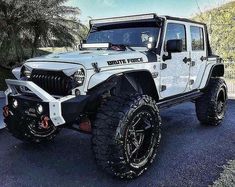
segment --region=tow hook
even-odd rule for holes
[[[9,110],[8,106],[4,106],[3,109],[3,115],[6,119],[9,115]]]
[[[80,130],[87,133],[91,133],[92,129],[91,127],[91,123],[89,119],[87,118],[84,119],[83,118],[79,124],[79,130]]]
[[[49,127],[49,123],[47,122],[51,119],[47,116],[42,116],[41,119],[40,127],[44,129],[48,129]]]

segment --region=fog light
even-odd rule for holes
[[[18,101],[15,99],[13,99],[12,104],[13,108],[17,108],[18,106]]]
[[[42,114],[43,110],[43,106],[39,104],[37,106],[37,112],[40,114]]]

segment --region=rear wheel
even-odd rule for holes
[[[220,124],[224,118],[226,110],[227,104],[227,88],[226,84],[224,80],[220,78],[211,78],[211,79],[207,88],[203,96],[196,100],[196,111],[198,119],[203,125],[209,125],[216,126]]]
[[[93,135],[92,140],[94,153],[96,158],[97,164],[109,173],[120,178],[133,178],[142,174],[149,166],[153,161],[155,157],[157,149],[158,149],[161,136],[160,131],[160,126],[161,122],[158,109],[155,101],[151,97],[144,95],[134,95],[136,96],[116,97],[112,97],[98,110],[97,118],[93,126]]]

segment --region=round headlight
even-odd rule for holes
[[[73,76],[75,81],[80,85],[82,85],[85,79],[85,73],[84,69],[81,69],[77,71],[74,75],[75,76]]]
[[[22,69],[22,76],[28,78],[30,78],[31,74],[31,71],[27,68],[24,66]]]
[[[43,106],[39,104],[38,103],[36,110],[37,108],[37,112],[40,114],[42,114],[43,110]]]
[[[12,103],[13,108],[17,108],[18,106],[18,102],[15,98],[14,100],[13,98]]]

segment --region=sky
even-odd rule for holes
[[[81,11],[80,20],[84,23],[88,23],[89,18],[100,18],[121,16],[138,14],[143,13],[156,13],[159,15],[166,15],[173,16],[190,18],[197,13],[213,8],[233,0],[68,0],[67,5],[72,6],[79,7]]]

